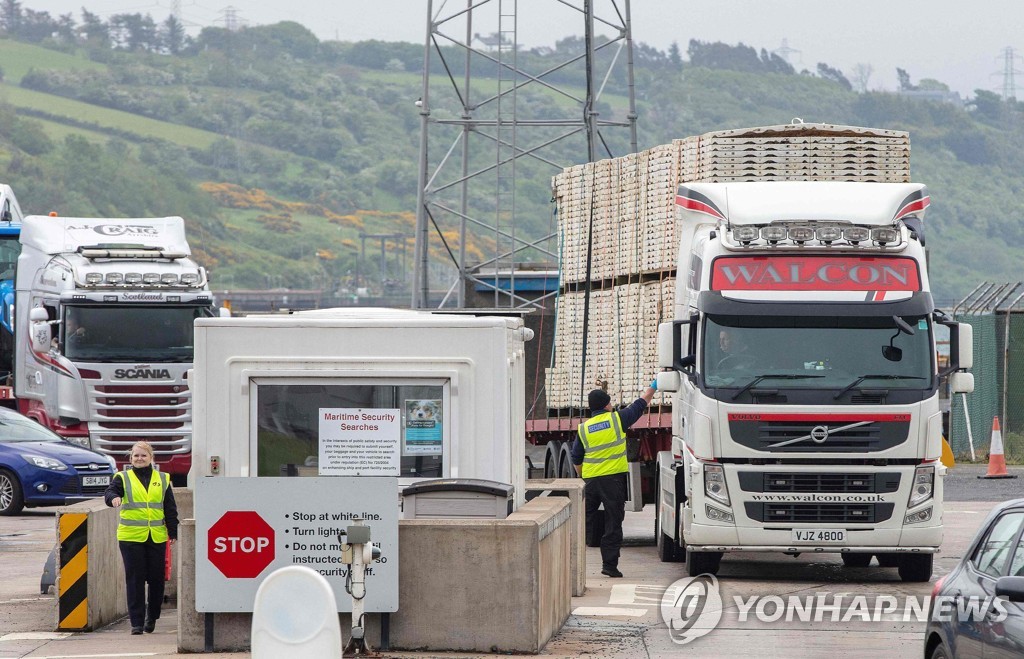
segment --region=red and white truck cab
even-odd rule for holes
[[[715,573],[725,552],[746,551],[840,553],[848,566],[867,566],[874,555],[882,566],[897,567],[904,581],[928,581],[934,555],[942,541],[942,422],[938,392],[945,376],[953,393],[973,390],[971,330],[935,310],[928,279],[923,219],[929,200],[925,185],[905,183],[820,182],[686,183],[676,197],[680,243],[674,321],[659,326],[660,390],[673,392],[672,450],[658,453],[658,546],[662,560],[686,559],[689,574]],[[940,371],[935,348],[937,324],[950,328],[951,363]]]

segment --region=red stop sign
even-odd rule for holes
[[[228,511],[209,528],[208,535],[208,559],[227,578],[255,578],[275,559],[275,530],[255,511]]]

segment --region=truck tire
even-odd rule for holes
[[[19,514],[24,507],[24,500],[21,486],[17,477],[11,472],[5,469],[0,469],[0,515],[8,516]]]
[[[716,575],[719,571],[721,559],[723,555],[721,552],[707,552],[687,550],[686,557],[688,575],[694,577],[704,574]]]
[[[905,582],[927,582],[931,579],[933,568],[933,554],[930,553],[926,554],[912,554],[899,557],[898,569],[901,580]]]
[[[544,468],[544,478],[551,479],[558,477],[558,469],[560,452],[562,441],[555,440],[547,444],[546,448]]]
[[[899,555],[894,553],[880,553],[875,555],[880,567],[890,568],[899,567]]]
[[[664,532],[660,527],[660,519],[659,508],[661,499],[660,482],[660,477],[656,477],[654,486],[655,498],[655,506],[654,517],[655,521],[654,530],[658,555],[661,562],[677,562],[685,558],[685,548],[680,548],[673,538],[674,534],[670,535]]]
[[[840,554],[845,567],[864,568],[869,566],[872,558],[872,554],[864,553],[853,553],[848,552]]]
[[[561,446],[561,454],[559,462],[559,478],[576,478],[576,473],[571,459],[570,444],[567,442]]]

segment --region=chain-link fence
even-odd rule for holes
[[[970,324],[973,329],[975,391],[969,394],[956,394],[950,402],[949,439],[954,454],[961,459],[970,457],[972,440],[976,457],[983,461],[987,459],[995,418],[999,419],[1007,462],[1024,462],[1024,309],[1018,307],[1024,295],[1018,295],[1019,283],[977,293],[974,304],[967,299],[957,306],[966,310],[955,314],[956,321]]]

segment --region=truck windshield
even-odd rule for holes
[[[703,370],[707,387],[743,388],[748,387],[835,389],[838,394],[854,389],[927,389],[932,385],[933,363],[931,352],[930,322],[926,316],[909,316],[901,318],[903,326],[901,330],[892,316],[866,317],[826,317],[706,316],[703,346]],[[813,379],[793,376],[818,375]]]
[[[208,306],[166,306],[124,305],[120,306],[67,306],[60,333],[62,353],[70,360],[80,362],[192,362],[194,353],[193,322],[196,318],[213,315]]]

